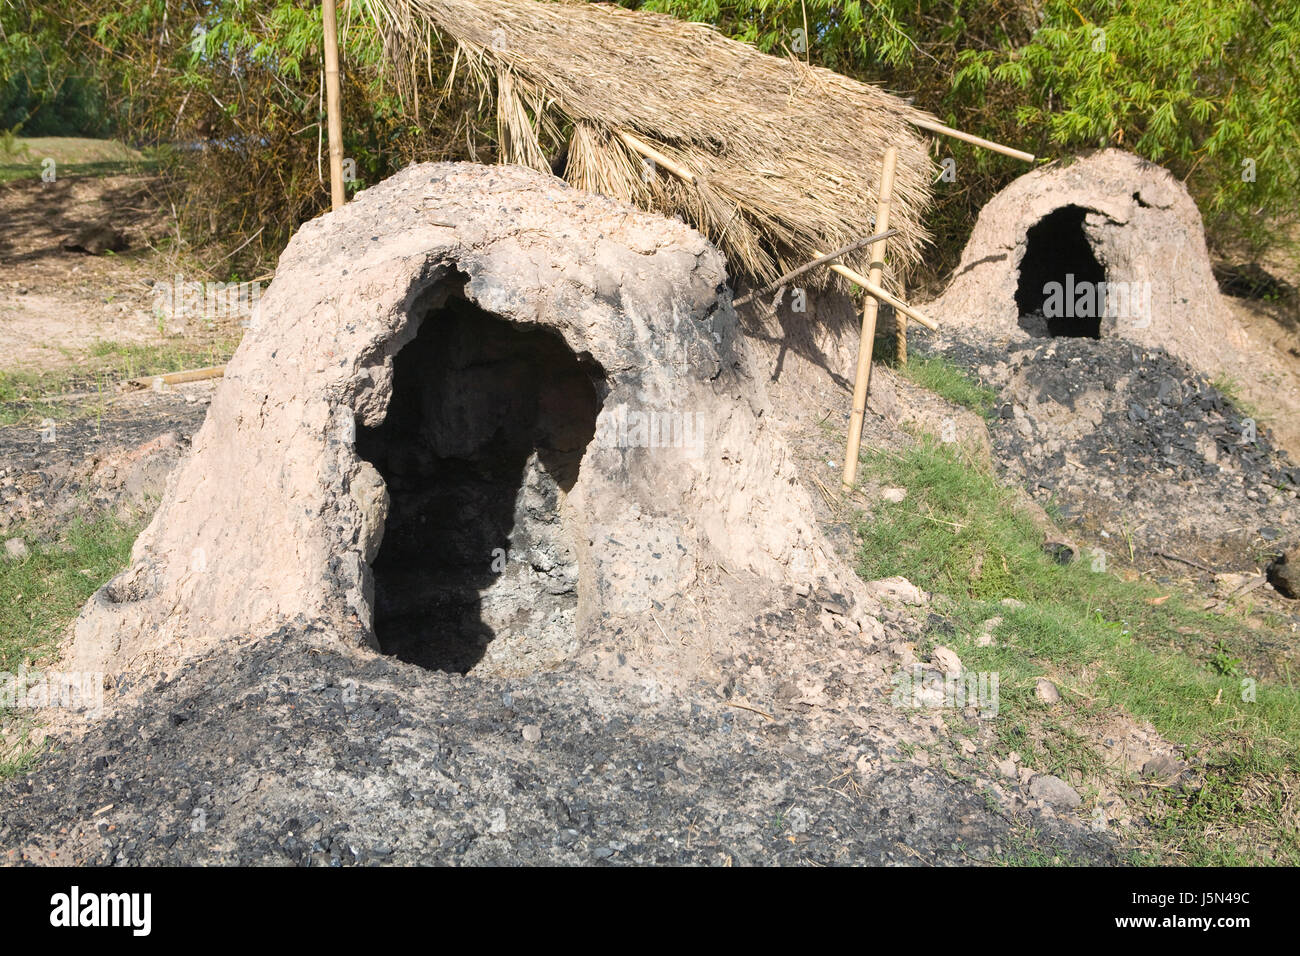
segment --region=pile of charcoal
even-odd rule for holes
[[[1189,537],[1242,554],[1294,535],[1300,528],[1300,468],[1270,440],[1268,429],[1221,392],[1205,376],[1163,350],[1140,347],[1118,338],[1054,338],[1005,343],[979,340],[977,333],[961,332],[961,337],[916,344],[941,355],[997,391],[990,417],[990,436],[999,466],[1038,499],[1054,504],[1064,518],[1109,531],[1139,529],[1138,537],[1153,545]]]

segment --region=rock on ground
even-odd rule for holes
[[[1052,806],[1073,809],[1079,806],[1081,802],[1081,796],[1064,781],[1053,775],[1038,774],[1032,777],[1029,784],[1029,792],[1032,797]]]

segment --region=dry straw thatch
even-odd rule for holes
[[[534,0],[361,0],[389,38],[392,60],[407,77],[440,38],[456,45],[458,64],[465,64],[485,86],[496,86],[501,159],[550,171],[549,151],[568,146],[563,175],[575,186],[684,218],[724,250],[734,270],[753,280],[769,280],[824,251],[839,248],[869,233],[885,147],[900,148],[890,225],[900,231],[890,242],[890,263],[899,273],[917,261],[928,238],[922,224],[935,172],[924,139],[910,124],[934,118],[881,90],[818,67],[764,54],[702,25],[604,4]],[[624,134],[656,150],[693,180],[648,165]],[[867,271],[866,249],[845,257],[845,264]],[[821,283],[839,282],[829,270],[817,270]]]

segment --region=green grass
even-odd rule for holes
[[[29,137],[17,136],[10,133],[0,133],[0,155],[19,155],[26,159],[51,158],[60,163],[114,162],[139,161],[149,157],[153,151],[141,152],[117,140],[79,137],[53,136]]]
[[[4,531],[4,538],[22,537],[26,542],[30,553],[22,562],[0,558],[0,671],[12,671],[21,664],[40,660],[52,651],[63,630],[94,591],[124,567],[141,524],[106,515],[92,521],[76,520],[61,530],[53,541],[38,541],[20,528]]]
[[[1255,420],[1257,424],[1265,424],[1265,418],[1257,405],[1245,399],[1240,382],[1225,374],[1220,374],[1211,380],[1210,384],[1242,412],[1247,416]]]
[[[47,374],[28,370],[18,370],[7,372],[0,372],[0,424],[13,424],[25,415],[33,417],[46,417],[55,407],[35,400],[37,396],[46,394],[52,380]],[[26,405],[23,415],[19,414],[16,406],[20,404]]]
[[[102,363],[101,370],[105,368],[118,373],[125,379],[179,370],[200,365],[215,365],[226,361],[233,352],[235,342],[216,342],[208,344],[182,343],[144,344],[120,343],[112,340],[95,342],[88,351],[89,357]]]
[[[25,773],[32,769],[38,761],[42,749],[31,745],[28,733],[20,732],[10,749],[7,753],[0,753],[0,781]]]
[[[934,392],[950,402],[970,409],[981,415],[988,415],[996,398],[996,391],[971,379],[967,373],[943,357],[927,357],[917,356],[909,359],[907,363],[896,368],[898,373],[920,386]]]
[[[58,179],[77,177],[102,177],[153,172],[161,168],[161,164],[154,160],[111,161],[57,164],[55,168],[55,174]],[[27,179],[42,180],[42,168],[39,163],[25,162],[27,163],[0,163],[0,183]]]
[[[1015,836],[1009,845],[991,861],[1000,866],[1026,868],[1067,867],[1087,865],[1089,861],[1078,858],[1068,850],[1058,847],[1036,830],[1031,828],[1028,832]]]
[[[60,369],[37,371],[23,369],[0,372],[0,425],[38,422],[45,418],[63,419],[76,412],[77,405],[50,400],[60,394],[102,391],[105,397],[111,396],[117,383],[128,379],[226,362],[238,344],[233,340],[221,340],[205,344],[190,342],[168,342],[156,344],[141,344],[100,341],[91,346],[76,365]],[[81,406],[82,413],[95,406],[92,399],[88,406]]]
[[[1239,866],[1273,862],[1295,866],[1298,819],[1293,795],[1284,788],[1294,786],[1294,778],[1280,777],[1273,763],[1253,752],[1230,756],[1206,772],[1201,789],[1189,795],[1170,790],[1156,790],[1148,800],[1155,819],[1155,837],[1150,846],[1136,848],[1130,855],[1131,862],[1140,865],[1160,864],[1171,858],[1205,866]],[[1289,845],[1289,852],[1278,853],[1276,846],[1278,836]]]
[[[0,558],[0,672],[15,673],[20,666],[39,667],[50,660],[61,636],[89,597],[127,564],[132,545],[141,527],[141,522],[123,522],[109,514],[89,522],[79,519],[64,527],[53,541],[37,541],[32,533],[16,527],[3,533],[4,538],[22,537],[27,543],[30,554],[20,562]],[[17,735],[6,751],[0,751],[0,780],[28,771],[39,757],[40,748],[29,745],[28,733],[30,716],[0,709],[0,720],[4,720]]]
[[[993,726],[1003,755],[1017,749],[1037,771],[1085,780],[1109,773],[1084,729],[1119,711],[1151,721],[1162,737],[1186,746],[1214,769],[1217,788],[1267,778],[1300,792],[1300,691],[1291,684],[1257,678],[1254,702],[1243,700],[1243,678],[1281,670],[1270,666],[1259,635],[1235,618],[1203,613],[1186,598],[1141,579],[1128,582],[1114,573],[1115,556],[1098,572],[1089,552],[1067,567],[1058,565],[1041,551],[1042,532],[1015,504],[1015,496],[957,447],[927,439],[903,454],[867,453],[863,467],[882,481],[910,489],[903,503],[880,502],[873,519],[862,522],[859,571],[867,580],[901,574],[919,586],[948,596],[937,608],[950,619],[956,634],[944,638],[971,671],[999,673],[999,713]],[[1300,841],[1294,828],[1281,825],[1293,808],[1271,808],[1257,786],[1251,799],[1209,805],[1210,794],[1171,802],[1167,793],[1140,794],[1140,800],[1161,823],[1155,857],[1194,862],[1218,861],[1234,851],[1248,858],[1300,863]],[[1222,841],[1207,838],[1202,816],[1215,813],[1223,832],[1254,834],[1266,850],[1227,849]],[[1062,690],[1063,704],[1051,709],[1038,702],[1033,689],[1039,676],[1052,678]],[[993,647],[978,647],[973,637],[983,619],[1002,617]],[[1023,601],[1025,607],[1013,610],[998,603],[1006,597]],[[1233,759],[1247,759],[1250,773],[1234,768]]]
[[[29,138],[17,137],[0,132],[0,183],[22,179],[40,180],[45,159],[54,159],[57,178],[77,176],[103,176],[156,171],[162,164],[160,154],[153,150],[142,153],[115,141],[67,137],[43,137]]]

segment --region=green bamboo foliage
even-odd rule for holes
[[[178,194],[177,211],[182,234],[194,245],[214,244],[213,260],[255,238],[222,266],[245,274],[270,267],[293,229],[329,207],[328,147],[325,141],[320,8],[319,0],[31,0],[0,0],[0,90],[9,76],[40,74],[39,86],[49,86],[60,75],[92,76],[101,83],[105,111],[117,135],[137,145],[162,147]],[[366,19],[355,15],[356,2],[340,7],[345,126],[344,149],[350,192],[386,177],[411,162],[432,159],[495,159],[492,117],[460,86],[443,90],[451,61],[434,50],[421,86],[420,115],[401,105],[390,82],[381,41]],[[41,71],[32,70],[30,52],[20,61],[19,51],[38,51]]]

